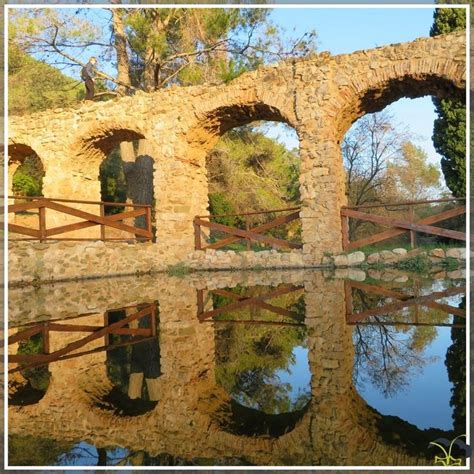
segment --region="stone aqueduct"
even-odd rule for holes
[[[402,97],[414,98],[426,95],[464,97],[466,82],[466,52],[465,35],[461,32],[337,56],[322,53],[305,59],[284,62],[248,73],[226,85],[172,88],[148,94],[142,93],[104,103],[86,103],[71,109],[57,109],[22,117],[9,117],[9,182],[19,162],[33,151],[41,158],[45,171],[43,193],[47,197],[100,201],[99,165],[118,142],[143,138],[147,140],[147,154],[154,159],[154,194],[156,201],[157,242],[147,252],[149,258],[159,255],[161,263],[172,264],[186,259],[194,251],[193,216],[208,214],[208,190],[205,157],[226,130],[257,120],[283,121],[295,129],[299,138],[301,162],[300,188],[302,203],[301,216],[304,246],[297,261],[310,265],[319,263],[324,253],[341,251],[341,225],[338,211],[346,202],[340,143],[352,123],[364,114],[378,111]]]

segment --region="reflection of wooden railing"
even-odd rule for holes
[[[462,241],[466,241],[466,233],[430,225],[432,224],[444,221],[457,216],[465,215],[466,209],[465,205],[459,205],[451,209],[428,216],[415,221],[415,206],[432,204],[465,201],[464,198],[452,198],[448,199],[417,201],[398,203],[365,205],[346,207],[341,208],[343,250],[351,250],[376,243],[385,240],[410,232],[410,241],[413,249],[416,245],[416,232],[425,233]],[[376,234],[371,236],[360,239],[351,242],[349,236],[349,218],[356,219],[393,228]],[[405,210],[407,214],[407,218],[394,218],[371,214],[362,211],[382,208],[395,211]],[[474,237],[470,236],[472,242]]]
[[[8,228],[9,232],[27,236],[30,239],[10,239],[14,240],[38,240],[42,242],[48,240],[99,240],[90,238],[71,238],[57,237],[63,234],[96,226],[100,226],[100,240],[106,241],[115,240],[124,240],[124,238],[119,239],[106,237],[106,227],[111,228],[131,234],[130,238],[141,240],[152,240],[151,205],[145,205],[96,201],[85,201],[36,197],[9,196],[9,199],[28,201],[23,203],[8,205],[8,213],[16,213],[34,210],[38,211],[39,228],[35,229],[17,224],[9,223]],[[66,215],[82,219],[83,221],[50,228],[46,226],[46,208]],[[99,205],[99,216],[70,206],[73,204]],[[145,228],[123,224],[122,220],[144,216]],[[105,215],[105,208],[110,207],[132,207],[134,210],[111,215]]]
[[[8,356],[8,362],[20,364],[20,366],[13,369],[10,372],[31,368],[49,363],[90,354],[96,352],[111,350],[120,346],[143,342],[156,336],[156,304],[150,304],[144,308],[114,323],[101,326],[61,323],[48,321],[31,325],[13,335],[8,338],[8,346],[21,341],[25,341],[38,334],[42,334],[42,352],[38,354],[13,354]],[[71,343],[56,351],[50,352],[50,332],[72,332],[85,333],[90,332],[91,334]],[[150,317],[150,328],[139,328],[123,327],[134,321],[145,317]],[[132,337],[128,342],[117,344],[109,344],[108,337],[111,334],[128,335]],[[91,350],[71,353],[104,336],[105,345]]]
[[[234,301],[233,302],[212,310],[205,310],[204,290],[197,290],[198,312],[198,317],[201,322],[256,324],[288,326],[304,326],[298,320],[298,314],[293,311],[267,303],[266,300],[270,299],[304,289],[303,287],[290,285],[277,288],[259,296],[247,296],[241,295],[222,289],[214,289],[208,291],[208,299],[210,294],[219,295]],[[231,320],[227,319],[223,320],[217,320],[212,318],[221,314],[243,309],[246,308],[255,308],[262,309],[287,318],[294,319],[297,323],[280,321],[257,320],[252,317],[251,319]]]
[[[346,323],[352,325],[374,325],[378,324],[387,326],[394,325],[456,327],[465,327],[465,325],[443,323],[394,321],[378,320],[363,321],[371,317],[383,316],[414,306],[423,306],[443,311],[443,312],[465,318],[466,314],[464,309],[452,306],[448,304],[436,302],[438,300],[447,297],[459,294],[464,294],[466,291],[466,286],[452,287],[442,291],[438,291],[428,295],[416,296],[409,295],[389,288],[352,281],[345,281]],[[388,298],[396,301],[359,312],[354,312],[352,293],[352,289],[357,289],[362,291],[367,294],[373,294]]]
[[[266,232],[299,219],[300,207],[292,207],[294,208],[281,209],[266,211],[237,214],[197,216],[194,218],[195,240],[195,247],[197,250],[214,249],[218,249],[244,239],[247,243],[247,250],[251,250],[251,245],[252,241],[262,243],[273,247],[291,249],[298,249],[302,248],[302,244],[292,242],[264,234]],[[211,244],[203,245],[201,235],[201,227],[203,227],[230,235]],[[250,221],[251,216],[277,214],[287,212],[288,213],[263,224],[251,228]],[[230,218],[233,217],[238,218],[245,223],[245,229],[241,229],[237,227],[211,222],[212,218]]]

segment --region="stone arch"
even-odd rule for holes
[[[232,102],[218,106],[210,110],[199,113],[197,123],[187,133],[186,140],[195,153],[199,154],[201,158],[207,154],[213,147],[221,135],[222,135],[233,128],[245,125],[255,121],[263,121],[282,122],[294,128],[299,137],[298,125],[294,122],[294,118],[282,109],[267,102],[256,99],[255,100],[242,102]]]
[[[353,123],[359,118],[366,114],[380,111],[392,103],[402,98],[409,98],[414,99],[429,95],[440,98],[453,97],[465,102],[465,64],[454,58],[439,58],[433,52],[432,56],[415,59],[408,59],[385,66],[371,68],[370,64],[366,75],[357,78],[350,86],[341,90],[341,94],[344,98],[344,105],[338,117],[336,130],[340,140]]]
[[[29,144],[21,142],[16,142],[11,139],[8,148],[8,195],[12,195],[13,178],[15,173],[20,165],[24,163],[25,159],[30,156],[36,156],[41,163],[44,170],[46,170],[45,162],[44,161],[34,147]]]
[[[98,167],[105,157],[117,146],[122,142],[137,140],[146,138],[145,133],[133,125],[114,122],[96,122],[79,133],[73,143],[72,147],[76,155],[79,159],[78,167],[82,168],[81,171],[86,172],[92,176],[96,177],[94,173],[98,172]]]

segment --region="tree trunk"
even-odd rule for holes
[[[125,85],[131,85],[129,59],[127,51],[127,42],[126,35],[120,9],[112,9],[113,25],[114,37],[115,35],[114,43],[117,59],[117,78],[119,82],[125,84],[117,86],[117,92],[121,95],[126,95],[129,91]]]
[[[138,153],[134,162],[130,161],[124,161],[123,165],[127,186],[127,197],[130,198],[133,204],[145,204],[152,205],[153,201],[153,159],[148,152],[147,140],[140,140]],[[140,216],[135,219],[135,227],[146,228],[146,220],[144,216]]]

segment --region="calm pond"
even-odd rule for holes
[[[161,275],[62,283],[36,288],[11,288],[9,294],[9,466],[80,466],[251,466],[266,465],[295,466],[433,465],[435,456],[443,456],[441,449],[427,446],[437,438],[451,439],[466,432],[465,379],[466,351],[465,280],[456,276],[435,280],[393,272],[371,277],[360,271],[331,273],[299,271],[195,273],[181,278]]]

